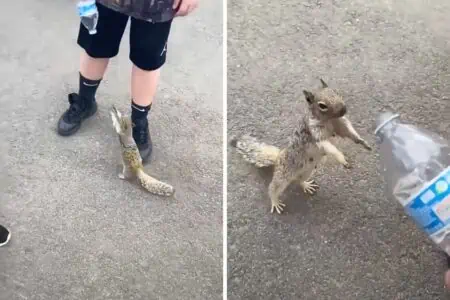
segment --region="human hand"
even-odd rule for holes
[[[176,9],[177,11],[175,16],[186,16],[196,9],[198,5],[198,0],[174,0],[173,9]]]

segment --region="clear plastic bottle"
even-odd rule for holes
[[[95,0],[82,0],[80,1],[79,1],[77,6],[79,15],[81,19],[81,22],[89,32],[92,35],[97,33],[96,29],[98,21],[99,15]]]
[[[381,162],[383,166],[383,173],[386,182],[388,195],[401,203],[406,212],[427,235],[443,250],[450,256],[450,146],[448,142],[434,133],[403,122],[399,119],[399,115],[387,111],[378,117],[375,133],[380,147]]]

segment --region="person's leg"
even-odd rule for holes
[[[100,81],[103,77],[107,68],[109,62],[109,58],[97,58],[91,57],[86,51],[82,51],[80,58],[80,71],[81,75],[89,80],[94,81]],[[80,88],[81,90],[81,85]]]
[[[134,64],[132,68],[131,91],[132,98],[131,105],[131,118],[134,125],[133,130],[133,137],[137,144],[144,164],[148,162],[151,156],[152,150],[152,141],[148,126],[148,116],[158,85],[160,70],[148,71],[141,69]]]
[[[9,241],[11,237],[11,233],[10,232],[7,228],[2,225],[0,225],[0,247],[1,247],[7,244]]]
[[[149,161],[152,151],[152,143],[148,125],[148,113],[150,110],[157,90],[160,74],[160,69],[164,64],[166,60],[167,42],[169,35],[172,21],[160,23],[152,23],[139,20],[132,18],[130,32],[130,60],[133,62],[131,84],[131,117],[134,125],[133,132],[133,137],[137,144],[144,163]]]
[[[79,92],[69,94],[69,109],[65,111],[58,121],[58,133],[63,136],[68,136],[73,134],[78,131],[83,121],[96,113],[97,107],[95,96],[98,87],[103,77],[110,59],[118,54],[121,40],[128,21],[128,16],[119,13],[97,4],[100,16],[96,34],[90,35],[87,29],[81,23],[77,43],[84,50],[81,55],[80,61],[79,80]]]
[[[95,100],[95,95],[98,87],[104,75],[107,68],[109,62],[109,58],[96,58],[92,57],[85,51],[83,51],[80,58],[79,91],[78,93],[79,97],[85,100],[88,100],[88,103],[93,103]]]
[[[131,92],[134,103],[140,106],[144,106],[145,107],[151,104],[156,93],[160,75],[160,69],[148,71],[141,69],[134,64],[132,68],[131,85]]]

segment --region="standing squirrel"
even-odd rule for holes
[[[352,168],[343,153],[330,142],[330,138],[336,136],[349,139],[370,151],[372,150],[368,143],[356,132],[351,123],[345,116],[347,109],[341,96],[321,79],[322,87],[317,92],[303,91],[307,104],[308,109],[297,125],[287,147],[283,149],[261,142],[249,135],[244,135],[239,138],[232,139],[231,143],[243,157],[247,161],[259,167],[265,167],[274,166],[274,174],[268,190],[271,201],[271,214],[275,211],[280,215],[286,205],[280,201],[280,196],[291,182],[297,181],[305,193],[312,195],[317,191],[318,185],[310,179],[318,165],[325,159],[326,155],[331,155],[346,168]]]
[[[136,178],[141,186],[151,193],[163,196],[169,196],[173,195],[175,191],[172,186],[156,179],[145,173],[142,163],[142,159],[136,144],[132,136],[132,123],[130,117],[123,117],[121,113],[117,110],[115,106],[112,106],[110,113],[114,127],[118,135],[121,148],[123,171],[119,174],[119,178],[126,179]]]

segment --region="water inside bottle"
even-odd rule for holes
[[[430,237],[437,244],[450,255],[450,146],[444,139],[431,132],[400,121],[398,116],[391,113],[383,113],[376,122],[378,126],[375,132],[378,141],[388,196],[398,201],[405,209],[409,216],[413,218],[416,222]]]
[[[98,17],[95,15],[91,15],[89,16],[85,16],[81,17],[81,21],[83,25],[87,28],[90,34],[95,34],[96,32],[96,28],[98,20]]]

